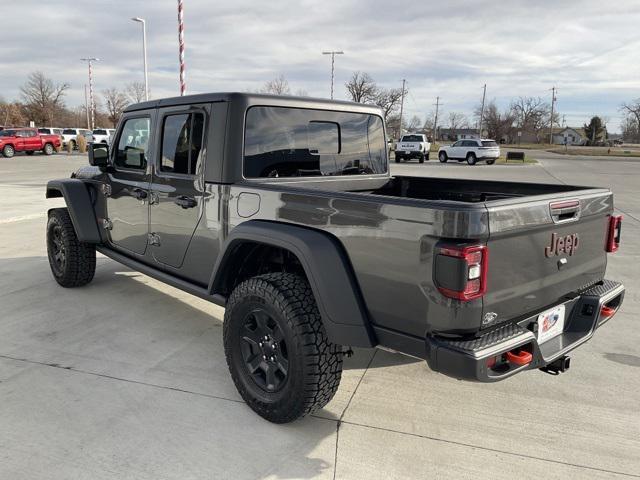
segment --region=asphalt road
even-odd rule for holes
[[[80,157],[19,157],[0,160],[0,479],[306,479],[431,479],[617,478],[640,477],[640,359],[637,317],[640,312],[639,272],[640,220],[640,163],[636,160],[596,160],[539,153],[540,164],[520,166],[445,164],[434,162],[392,165],[392,173],[401,174],[609,186],[616,192],[616,207],[625,215],[622,250],[610,257],[607,277],[625,282],[627,289],[624,309],[586,344],[572,354],[572,371],[557,377],[531,371],[500,383],[487,385],[460,382],[430,371],[423,362],[383,351],[358,351],[346,363],[342,384],[335,399],[319,414],[285,426],[268,424],[243,404],[228,374],[221,339],[223,310],[100,257],[95,281],[82,289],[64,290],[50,276],[44,241],[45,210],[61,202],[44,200],[44,184],[48,178],[64,177],[87,160]]]

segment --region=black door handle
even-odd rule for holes
[[[178,196],[174,202],[174,203],[184,209],[191,208],[195,207],[197,205],[197,201],[194,198],[185,196]]]
[[[136,188],[132,190],[132,196],[139,200],[141,200],[146,199],[148,195],[146,191],[142,189],[138,188]]]

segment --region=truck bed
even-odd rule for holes
[[[375,195],[405,198],[431,200],[444,200],[471,203],[488,202],[529,196],[562,193],[581,190],[585,187],[562,185],[485,181],[400,176],[396,176],[380,188],[365,192]]]

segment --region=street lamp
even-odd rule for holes
[[[322,54],[325,55],[331,55],[331,61],[332,59],[331,66],[331,99],[335,98],[334,97],[334,69],[335,55],[342,55],[345,53],[342,51],[323,51]]]
[[[95,106],[93,92],[93,83],[92,66],[92,62],[99,61],[99,58],[93,57],[87,58],[81,58],[80,60],[88,63],[89,81],[90,111],[91,109],[91,122],[90,129],[93,130],[95,126]]]
[[[148,82],[147,59],[146,34],[146,24],[145,19],[138,17],[132,17],[131,20],[141,23],[142,27],[143,43],[143,58],[144,76],[145,96],[145,100],[149,101],[148,86]]]

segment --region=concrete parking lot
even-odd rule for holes
[[[0,158],[0,479],[310,479],[419,479],[610,478],[640,477],[640,334],[636,319],[640,313],[640,161],[632,159],[596,159],[531,152],[540,164],[519,166],[418,163],[392,165],[392,172],[401,174],[608,186],[615,192],[616,208],[625,216],[621,251],[610,257],[607,277],[625,282],[627,293],[623,310],[590,341],[572,354],[572,371],[557,377],[531,371],[497,384],[466,384],[430,371],[424,362],[383,351],[359,351],[346,361],[342,384],[335,399],[320,413],[289,425],[273,425],[256,416],[240,399],[228,374],[222,347],[222,309],[125,268],[101,256],[94,282],[85,288],[66,290],[58,286],[50,275],[44,240],[46,209],[61,203],[43,199],[46,179],[66,176],[87,159],[66,155]]]

